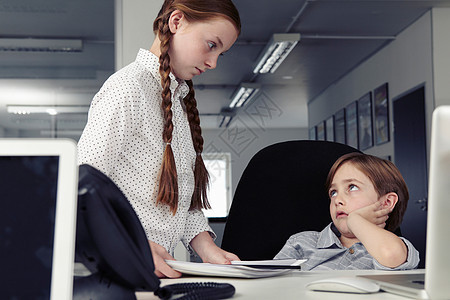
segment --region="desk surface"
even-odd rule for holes
[[[161,279],[161,286],[177,283],[192,282],[215,282],[232,284],[236,289],[236,293],[232,299],[283,299],[326,300],[330,299],[335,300],[343,299],[348,300],[358,299],[377,300],[402,300],[409,299],[403,297],[383,292],[371,294],[360,294],[321,292],[307,291],[304,286],[309,282],[323,278],[342,276],[351,276],[365,274],[377,274],[388,273],[392,274],[393,271],[360,270],[356,271],[343,270],[341,271],[295,271],[287,275],[267,278],[255,279],[222,278],[214,277],[194,277],[186,276],[176,279]],[[156,300],[159,299],[150,292],[137,292],[137,300]],[[397,273],[423,273],[425,270],[411,270],[409,271],[394,271]]]

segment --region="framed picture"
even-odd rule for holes
[[[312,140],[316,140],[316,128],[314,125],[313,127],[309,129],[309,139]]]
[[[375,130],[375,140],[377,145],[385,143],[389,141],[389,110],[388,87],[388,83],[385,83],[374,90],[374,108]]]
[[[330,116],[325,122],[326,132],[326,140],[329,141],[334,141],[334,116]]]
[[[385,160],[392,161],[391,158],[391,156],[389,155],[385,155],[387,156],[380,156],[380,158]]]
[[[344,144],[346,143],[346,131],[345,124],[346,126],[345,117],[345,108],[343,108],[334,114],[334,134],[335,142],[341,143]]]
[[[317,140],[325,140],[325,122],[323,121],[321,122],[316,126],[317,130]]]
[[[362,96],[358,101],[358,128],[359,146],[360,150],[364,150],[369,148],[373,146],[373,136],[372,113],[372,93],[370,92]]]
[[[358,130],[357,109],[357,101],[354,101],[345,108],[346,124],[346,141],[347,145],[348,145],[357,149],[358,149]]]

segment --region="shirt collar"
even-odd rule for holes
[[[159,71],[159,58],[149,50],[143,49],[141,48],[137,55],[136,62],[144,66],[151,74],[155,78],[161,83],[161,77]],[[189,88],[184,80],[178,79],[170,72],[169,77],[171,82],[170,85],[170,89],[173,95],[175,96],[177,92],[180,93],[181,98],[185,97],[189,91]],[[178,98],[177,96],[173,98]]]
[[[335,245],[340,248],[344,248],[343,247],[338,237],[335,232],[338,232],[336,227],[335,227],[333,223],[330,223],[329,225],[320,232],[319,237],[317,244],[318,249],[319,248],[329,248]]]

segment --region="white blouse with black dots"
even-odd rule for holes
[[[95,96],[90,107],[87,124],[78,143],[78,164],[89,164],[100,170],[112,179],[127,197],[137,214],[146,232],[148,239],[163,246],[172,255],[180,239],[189,250],[190,241],[200,232],[207,231],[215,237],[203,213],[197,210],[189,211],[194,185],[194,176],[193,172],[196,155],[193,145],[189,124],[182,100],[189,90],[187,84],[170,74],[171,81],[173,124],[173,136],[171,144],[174,155],[178,177],[179,201],[177,212],[173,215],[168,205],[156,204],[156,199],[159,183],[159,175],[165,144],[162,137],[163,127],[163,115],[161,107],[161,89],[158,58],[148,50],[140,49],[135,61],[112,75]]]

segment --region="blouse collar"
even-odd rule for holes
[[[158,57],[150,51],[145,49],[141,48],[138,53],[136,61],[144,66],[151,74],[155,78],[161,83],[161,76],[159,72],[159,67],[160,65]],[[172,72],[169,74],[170,82],[170,89],[173,96],[180,94],[181,98],[185,97],[189,91],[189,87],[185,81],[186,80],[178,79],[174,76]],[[178,98],[177,96],[173,98]]]

